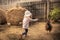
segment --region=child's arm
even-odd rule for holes
[[[38,19],[31,19],[31,21],[38,21]]]
[[[29,20],[34,21],[38,21],[37,17],[36,19],[33,19],[29,17]]]

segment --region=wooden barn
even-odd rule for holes
[[[33,15],[33,18],[35,18],[35,17],[40,19],[41,22],[41,20],[44,21],[48,18],[48,13],[49,15],[50,10],[52,10],[54,6],[60,7],[60,0],[1,0],[0,3],[0,8],[6,10],[7,10],[11,7],[16,6],[16,5],[24,7],[31,11]]]
[[[34,19],[35,17],[40,19],[40,21],[43,20],[41,21],[45,21],[48,17],[49,12],[56,6],[56,7],[60,7],[60,0],[28,0],[30,1],[26,0],[21,0],[18,4],[17,2],[18,6],[19,6],[19,5],[26,8],[32,12],[33,16]]]

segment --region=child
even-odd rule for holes
[[[26,30],[22,33],[22,37],[23,35],[27,36],[29,24],[30,21],[37,21],[39,19],[32,19],[32,13],[30,11],[26,10],[25,13],[23,20],[23,25],[22,25],[24,30]]]

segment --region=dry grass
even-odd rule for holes
[[[53,24],[53,31],[52,29],[51,33],[48,33],[45,29],[45,23],[44,22],[38,23],[39,22],[35,23],[35,24],[30,26],[29,30],[28,35],[24,40],[60,40],[60,31],[57,29],[60,28],[58,25],[59,24]],[[5,31],[1,32],[0,33],[0,40],[20,40],[18,39],[22,40],[19,38],[22,36],[20,36],[23,31],[23,29],[18,26],[11,26],[11,27],[6,29]]]
[[[6,18],[6,12],[4,10],[0,9],[0,25],[3,24],[7,23]]]
[[[18,25],[20,21],[21,22],[22,22],[25,10],[25,9],[21,7],[19,8],[12,8],[8,10],[7,15],[7,22],[13,24],[14,25]]]

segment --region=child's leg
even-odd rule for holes
[[[27,35],[28,31],[28,29],[24,29],[25,31],[21,34],[23,35]]]
[[[24,35],[27,35],[28,31],[28,29],[25,29],[26,34]]]

